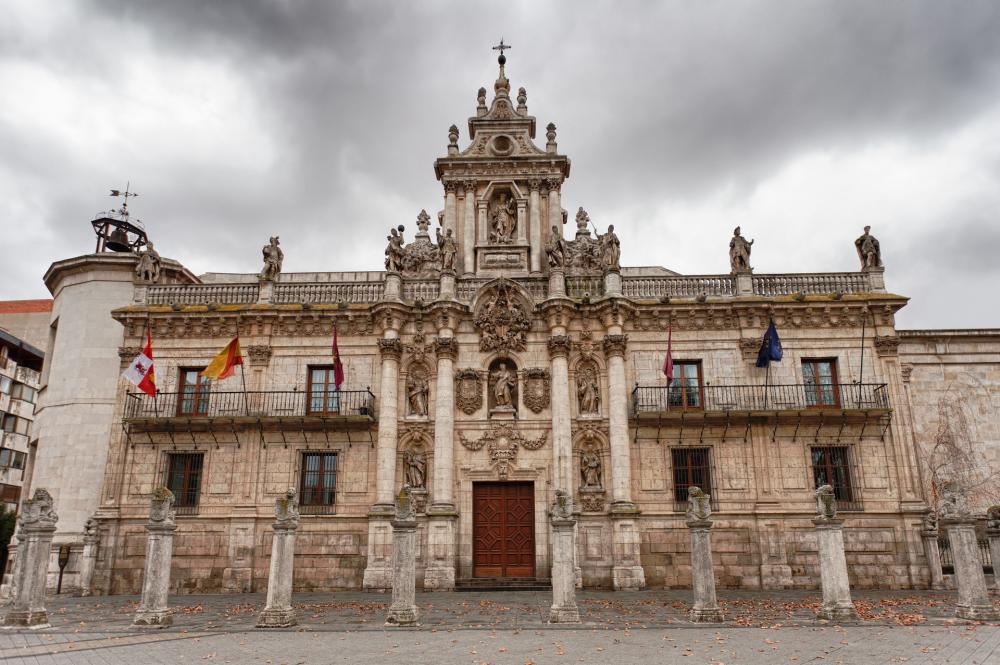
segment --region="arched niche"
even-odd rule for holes
[[[490,364],[487,374],[487,404],[490,418],[505,419],[515,419],[517,415],[519,388],[517,364],[514,359],[508,356],[496,357]]]

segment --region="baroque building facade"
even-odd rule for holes
[[[93,586],[100,593],[136,593],[141,586],[149,495],[161,484],[174,490],[178,515],[172,581],[175,591],[259,591],[266,588],[274,501],[291,487],[299,492],[302,518],[296,542],[294,587],[299,591],[390,587],[392,498],[404,484],[411,488],[418,515],[417,579],[424,589],[450,589],[479,580],[547,580],[552,539],[546,513],[558,489],[569,492],[579,518],[575,539],[577,581],[585,587],[629,589],[691,585],[690,542],[684,519],[688,487],[699,486],[710,496],[716,518],[713,539],[716,575],[721,586],[760,589],[818,586],[817,546],[812,525],[815,486],[830,483],[846,521],[845,540],[851,583],[864,587],[916,588],[929,584],[920,530],[935,499],[919,436],[936,426],[925,415],[947,356],[926,349],[939,342],[933,334],[897,332],[894,317],[908,299],[885,291],[880,248],[868,231],[855,241],[861,269],[850,273],[760,274],[751,269],[751,244],[737,228],[730,243],[731,274],[684,276],[663,268],[621,268],[622,248],[613,226],[600,234],[584,209],[566,212],[560,191],[571,170],[550,123],[540,146],[524,88],[513,94],[502,63],[491,101],[481,88],[464,148],[456,125],[449,129],[447,151],[433,166],[443,189],[443,208],[435,220],[421,210],[411,243],[402,224],[388,231],[384,272],[285,273],[277,236],[265,248],[261,274],[194,276],[179,263],[145,253],[93,254],[54,263],[45,278],[55,298],[34,486],[51,490],[60,519],[56,541],[79,546],[88,517],[100,543]],[[158,397],[147,397],[117,377],[143,346],[148,330],[153,337]],[[197,372],[237,334],[244,353],[243,377],[209,384]],[[989,349],[981,388],[986,404],[997,399],[998,331],[983,331],[971,344]],[[755,366],[763,334],[772,320],[781,335],[785,356],[764,370]],[[983,409],[981,446],[997,459],[997,417]],[[335,329],[347,381],[336,389],[331,349]],[[669,385],[662,370],[669,347],[674,368]]]

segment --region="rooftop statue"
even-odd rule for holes
[[[855,240],[855,245],[861,264],[861,269],[866,270],[872,268],[883,267],[880,250],[880,246],[878,241],[874,236],[870,235],[870,226],[865,226],[863,235]]]
[[[269,244],[264,246],[262,250],[264,265],[260,275],[261,279],[270,281],[276,279],[282,269],[283,253],[279,246],[279,236],[270,237]]]
[[[439,227],[436,231],[436,237],[440,259],[440,267],[442,271],[454,271],[457,252],[457,245],[453,235],[452,229],[448,229],[443,236]]]
[[[154,283],[159,281],[161,270],[161,257],[155,249],[152,242],[147,242],[145,249],[139,253],[139,259],[137,263],[135,271],[136,275],[140,280]]]
[[[402,224],[397,227],[390,229],[390,235],[386,237],[388,244],[385,253],[386,257],[385,262],[385,267],[388,272],[398,272],[402,270],[403,258],[404,254],[403,247],[404,240],[402,234],[405,228]]]
[[[734,230],[734,235],[729,245],[729,250],[731,266],[731,270],[733,274],[751,272],[752,270],[749,261],[753,240],[747,241],[741,234],[741,229],[738,225]]]
[[[608,230],[605,234],[599,236],[601,251],[601,256],[603,265],[606,270],[620,270],[620,259],[621,253],[620,246],[620,242],[617,236],[614,232],[614,225],[609,225]]]

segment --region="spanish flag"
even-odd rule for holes
[[[222,380],[233,376],[237,365],[243,365],[243,360],[240,348],[238,335],[226,345],[223,349],[200,373],[201,376],[213,380]]]

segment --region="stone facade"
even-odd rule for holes
[[[445,155],[433,164],[443,190],[439,246],[430,241],[430,215],[420,211],[414,242],[393,222],[386,250],[386,271],[191,276],[178,263],[163,258],[164,278],[154,285],[133,278],[135,257],[96,255],[55,263],[46,277],[56,299],[53,320],[77,322],[88,335],[55,337],[51,376],[88,377],[93,386],[87,406],[67,392],[68,407],[45,417],[39,448],[39,470],[67,518],[56,538],[82,543],[84,521],[95,510],[99,540],[92,583],[95,593],[136,593],[141,589],[149,496],[164,483],[179,494],[170,592],[262,591],[268,587],[274,502],[292,487],[299,491],[301,517],[295,536],[293,590],[388,589],[392,583],[394,498],[408,484],[415,519],[414,550],[416,588],[449,589],[473,578],[494,538],[482,488],[517,485],[525,489],[507,515],[529,555],[500,561],[523,576],[550,579],[554,548],[571,545],[574,575],[585,588],[691,587],[692,540],[686,516],[688,486],[699,485],[712,501],[711,561],[716,585],[731,588],[819,588],[820,560],[812,491],[828,481],[836,486],[846,571],[853,587],[923,588],[930,580],[921,531],[923,517],[935,501],[918,451],[934,425],[917,409],[941,389],[943,355],[922,355],[923,336],[895,330],[895,315],[907,299],[885,291],[881,264],[853,273],[767,274],[761,268],[714,276],[682,276],[662,268],[618,267],[619,237],[580,207],[568,240],[560,187],[571,171],[551,123],[539,147],[523,89],[513,98],[502,66],[491,104],[481,89],[465,149],[453,127]],[[238,333],[245,356],[246,394],[238,376],[205,389],[183,385]],[[116,377],[144,342],[148,325],[152,332],[159,397],[152,401]],[[754,364],[763,333],[772,319],[781,335],[785,356],[766,373]],[[560,489],[572,501],[574,527],[556,547],[548,511]],[[334,326],[346,378],[339,394],[328,388]],[[978,370],[988,396],[1000,385],[996,353]],[[975,420],[995,443],[998,417],[983,406]],[[662,372],[669,330],[676,381],[668,388]],[[620,228],[621,254],[643,240]],[[80,287],[94,274],[105,276],[102,288],[85,292]],[[989,344],[985,335],[970,343],[969,355]]]

